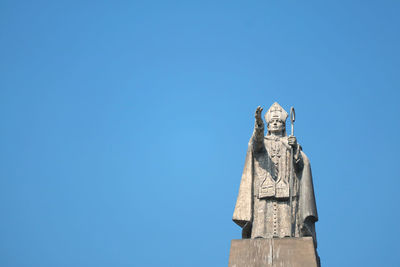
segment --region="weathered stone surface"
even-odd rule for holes
[[[242,228],[242,237],[254,239],[263,238],[279,238],[312,236],[316,241],[315,224],[318,220],[310,161],[302,149],[293,133],[294,109],[291,110],[292,133],[288,137],[286,131],[286,122],[288,114],[278,103],[274,103],[265,115],[268,133],[264,136],[265,125],[261,115],[263,110],[260,106],[256,110],[254,131],[249,143],[238,196],[232,220]]]
[[[319,267],[319,258],[315,249],[313,239],[310,237],[304,237],[302,238],[268,238],[232,240],[229,261],[229,267]]]

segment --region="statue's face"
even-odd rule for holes
[[[268,131],[271,132],[275,133],[279,133],[283,132],[285,124],[284,123],[284,122],[278,119],[272,119],[268,124]]]

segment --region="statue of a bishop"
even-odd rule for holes
[[[276,238],[312,236],[316,243],[315,223],[318,219],[314,193],[310,163],[308,157],[302,152],[302,147],[298,144],[295,136],[286,136],[286,122],[288,114],[276,101],[265,114],[268,133],[264,137],[264,123],[261,116],[263,108],[257,107],[255,114],[255,128],[249,143],[238,196],[232,220],[242,228],[242,238]]]

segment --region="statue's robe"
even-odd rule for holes
[[[314,224],[318,219],[314,193],[310,163],[307,157],[301,150],[301,146],[297,145],[294,150],[293,161],[293,173],[292,208],[290,208],[290,183],[289,179],[291,170],[290,165],[290,147],[288,143],[288,137],[276,137],[266,136],[263,141],[262,149],[255,149],[255,137],[253,136],[249,143],[238,196],[233,216],[233,221],[243,228],[242,233],[242,238],[279,238],[292,236],[296,237],[311,236],[316,240]],[[292,209],[292,217],[290,215]]]

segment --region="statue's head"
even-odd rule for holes
[[[286,136],[286,120],[288,116],[288,113],[276,102],[275,102],[266,113],[265,116],[265,121],[267,122],[268,136],[272,133],[277,134],[284,136]]]

